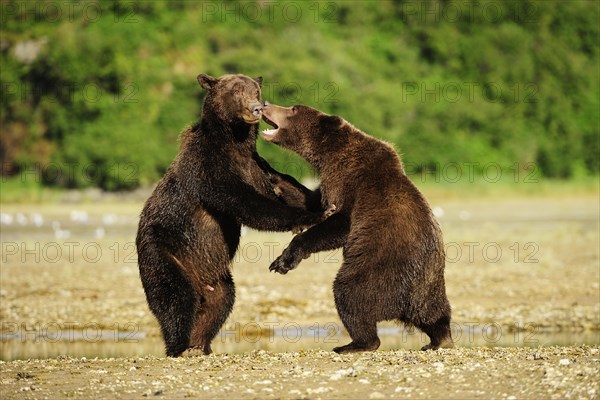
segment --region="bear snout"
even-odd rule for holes
[[[257,103],[250,106],[250,110],[255,117],[259,118],[262,116],[263,106],[263,105],[259,103]]]

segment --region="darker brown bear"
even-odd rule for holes
[[[262,109],[260,80],[241,75],[227,75],[218,79],[201,74],[197,81],[208,91],[201,120],[183,133],[180,152],[144,206],[140,219],[136,242],[138,253],[140,275],[149,307],[159,321],[168,356],[178,356],[187,349],[197,349],[206,354],[211,353],[211,342],[228,316],[234,304],[234,285],[229,266],[238,246],[242,224],[259,230],[285,231],[315,224],[323,220],[323,212],[309,212],[304,209],[310,200],[311,192],[289,176],[278,174],[256,152],[257,131]]]
[[[423,350],[452,344],[450,329],[451,309],[446,295],[444,278],[445,256],[441,231],[424,197],[407,177],[400,159],[392,147],[360,131],[340,117],[327,115],[307,106],[282,107],[265,104],[263,115],[264,120],[275,128],[263,131],[263,138],[294,151],[311,163],[320,172],[322,202],[337,205],[337,213],[320,224],[295,237],[289,246],[271,266],[271,270],[284,274],[295,267],[312,253],[343,247],[344,262],[335,279],[333,287],[335,303],[340,317],[352,339],[352,343],[333,349],[338,353],[374,350],[380,346],[376,323],[385,320],[397,320],[417,327],[427,334],[431,341]]]

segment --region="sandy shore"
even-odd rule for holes
[[[261,350],[242,355],[218,355],[173,359],[151,357],[114,359],[79,359],[67,358],[0,363],[2,374],[0,390],[4,399],[83,398],[138,398],[142,397],[228,399],[248,398],[316,399],[324,398],[367,399],[402,398],[457,398],[532,399],[551,398],[595,399],[599,395],[600,347],[579,346],[566,348],[554,347],[536,349],[514,348],[498,348],[446,349],[433,352],[407,351],[379,351],[367,354],[343,355],[321,351],[272,353]]]
[[[180,359],[164,359],[157,323],[148,309],[138,275],[133,243],[140,204],[103,204],[24,206],[3,206],[1,212],[28,222],[1,226],[2,264],[0,271],[0,328],[1,342],[0,387],[1,398],[138,398],[142,396],[221,398],[507,398],[599,398],[600,292],[599,213],[596,196],[576,198],[542,198],[446,200],[432,198],[432,206],[438,207],[447,251],[447,292],[453,308],[453,332],[459,348],[426,353],[414,351],[423,345],[421,335],[400,330],[394,323],[381,323],[382,349],[372,354],[337,356],[330,349],[347,341],[333,303],[331,285],[341,261],[341,251],[317,254],[285,276],[268,273],[268,265],[292,239],[292,235],[246,232],[232,268],[237,289],[235,309],[214,343],[215,356]]]

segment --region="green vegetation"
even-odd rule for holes
[[[3,1],[0,51],[2,96],[0,106],[2,176],[17,176],[20,182],[34,175],[46,186],[75,187],[98,186],[107,190],[128,189],[153,183],[160,178],[177,152],[179,131],[199,117],[204,93],[194,79],[201,71],[212,74],[241,73],[266,78],[262,96],[271,102],[287,105],[302,103],[342,116],[370,134],[394,143],[413,173],[450,173],[448,165],[484,177],[498,166],[507,177],[517,171],[524,177],[579,178],[598,175],[600,170],[599,125],[600,94],[599,39],[600,5],[595,1],[516,1],[482,0],[475,2],[424,1],[280,2],[119,1],[94,3],[81,2]],[[258,150],[278,168],[298,176],[312,174],[297,157],[261,141]]]

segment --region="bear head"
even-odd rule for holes
[[[228,123],[234,123],[241,120],[247,124],[258,124],[262,114],[263,103],[261,99],[261,91],[262,77],[253,78],[240,74],[232,74],[224,75],[219,78],[215,78],[206,74],[200,74],[197,79],[201,87],[208,91],[204,106],[204,113],[215,113],[218,118]]]
[[[345,122],[340,116],[329,115],[304,105],[297,105],[290,107],[282,107],[265,102],[263,109],[263,120],[274,128],[263,130],[261,134],[263,139],[295,152],[313,164],[317,164],[321,156],[340,148],[339,145],[347,141],[344,137],[348,132],[342,128]]]

